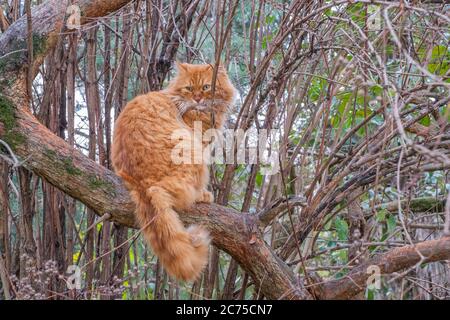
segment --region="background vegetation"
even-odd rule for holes
[[[430,262],[417,245],[440,244],[449,234],[450,94],[449,6],[443,1],[416,1],[411,5],[396,1],[168,0],[132,1],[108,16],[91,18],[82,11],[83,25],[74,31],[62,25],[52,40],[52,49],[36,70],[27,67],[28,108],[41,124],[101,166],[111,169],[110,152],[114,120],[128,100],[139,94],[163,88],[173,74],[173,60],[194,63],[214,63],[221,59],[240,95],[227,123],[228,128],[277,129],[277,136],[271,143],[279,152],[280,174],[264,176],[262,164],[214,164],[211,169],[212,186],[216,202],[259,221],[256,230],[250,230],[248,245],[261,239],[282,260],[311,298],[410,299],[448,299],[450,294],[449,244]],[[193,283],[178,283],[169,278],[136,230],[110,220],[109,213],[97,218],[95,208],[86,206],[78,195],[102,191],[115,197],[115,189],[99,176],[85,175],[72,157],[59,158],[62,166],[49,169],[80,177],[89,188],[64,192],[64,182],[49,181],[32,152],[27,158],[20,146],[26,138],[13,131],[15,116],[8,117],[9,100],[0,94],[2,142],[0,170],[0,299],[259,299],[269,296],[251,274],[227,253],[211,246],[210,261],[201,279]],[[0,39],[16,21],[39,5],[42,1],[9,0],[0,2]],[[382,268],[381,286],[348,290],[342,281],[373,264]],[[50,42],[34,34],[23,42],[27,66],[33,65]],[[14,64],[15,51],[0,51],[0,71],[5,77]],[[81,289],[68,289],[66,283],[73,272],[71,264],[81,267]],[[50,160],[60,155],[50,148],[44,155]],[[2,79],[1,88],[13,87]],[[26,21],[31,28],[37,21]]]

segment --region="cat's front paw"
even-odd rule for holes
[[[209,191],[205,190],[203,191],[202,192],[201,196],[198,200],[198,202],[208,203],[212,203],[214,201],[214,197],[213,194]]]

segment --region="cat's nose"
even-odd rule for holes
[[[194,100],[198,103],[202,101],[202,97],[200,96],[194,96]]]

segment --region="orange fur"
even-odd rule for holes
[[[209,173],[206,164],[175,164],[171,159],[171,153],[176,144],[171,138],[173,131],[185,128],[193,128],[193,121],[202,121],[203,130],[213,127],[220,128],[223,124],[226,112],[234,100],[234,89],[223,69],[219,69],[214,96],[210,89],[213,71],[210,65],[178,64],[178,74],[170,83],[166,90],[148,93],[137,97],[128,103],[116,121],[112,151],[113,166],[117,174],[123,178],[136,205],[136,215],[145,237],[169,274],[181,280],[194,280],[199,276],[207,261],[209,241],[209,235],[201,226],[192,226],[185,229],[178,217],[177,211],[182,211],[188,208],[195,202],[212,202],[212,194],[206,189],[209,181]],[[184,107],[186,111],[181,119],[178,111]],[[212,98],[216,102],[211,105]]]

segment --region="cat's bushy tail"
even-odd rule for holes
[[[201,273],[207,262],[210,239],[208,232],[199,226],[191,226],[186,229],[178,218],[178,214],[173,210],[173,197],[163,188],[155,186],[143,191],[135,191],[131,193],[137,205],[136,211],[138,220],[145,238],[147,240],[165,268],[168,274],[178,279],[187,281],[197,279]]]

